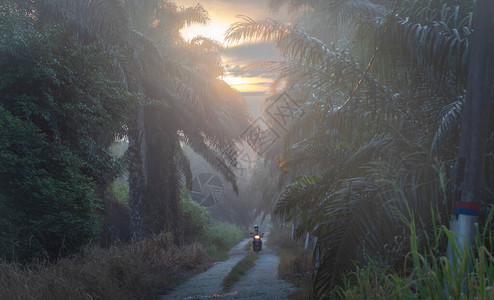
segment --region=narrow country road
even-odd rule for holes
[[[268,299],[287,299],[289,294],[293,292],[296,287],[278,278],[278,273],[279,257],[275,255],[275,251],[265,246],[254,266],[231,288],[229,292],[223,292],[221,284],[223,279],[229,272],[234,265],[244,257],[248,252],[244,250],[245,244],[251,239],[246,239],[230,250],[229,254],[230,258],[226,261],[217,263],[211,268],[205,272],[192,277],[191,279],[168,294],[161,297],[161,300],[175,299],[180,300],[221,299],[253,299],[257,300]]]

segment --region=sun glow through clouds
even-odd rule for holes
[[[245,98],[253,114],[259,114],[262,101],[269,95],[270,85],[273,81],[272,76],[265,76],[251,73],[243,74],[240,70],[247,65],[258,63],[264,60],[276,60],[275,54],[273,50],[266,51],[266,46],[259,46],[244,42],[228,44],[225,44],[224,39],[226,32],[231,24],[240,20],[237,16],[244,15],[256,20],[261,20],[268,17],[287,22],[288,20],[288,14],[284,12],[275,16],[268,13],[268,1],[264,0],[252,0],[248,1],[238,0],[204,0],[199,2],[207,12],[211,21],[206,25],[199,25],[197,24],[183,28],[181,32],[182,37],[188,41],[197,36],[201,36],[215,40],[224,45],[227,49],[220,52],[221,58],[226,71],[225,75],[222,79],[233,88],[239,91]],[[198,3],[197,0],[174,0],[180,6],[187,7],[194,6]]]
[[[244,77],[227,76],[223,77],[224,81],[237,90],[242,93],[257,92],[269,92],[270,81],[272,80],[261,77]]]

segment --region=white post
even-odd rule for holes
[[[314,270],[312,271],[317,272],[320,264],[320,255],[319,248],[317,248],[315,249],[314,262]]]
[[[308,231],[306,234],[306,236],[304,248],[305,249],[307,250],[308,248],[309,237],[310,235]]]

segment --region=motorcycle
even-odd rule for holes
[[[264,233],[260,233],[262,234],[255,234],[253,238],[253,249],[256,253],[260,253],[258,252],[262,251],[262,241],[261,239],[264,235]]]

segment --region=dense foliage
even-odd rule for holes
[[[87,243],[95,234],[97,227],[95,212],[98,202],[93,192],[94,183],[82,171],[84,163],[65,146],[58,143],[51,143],[46,136],[31,122],[21,120],[0,106],[0,185],[0,255],[7,258],[24,260],[32,257],[55,256],[70,253]]]
[[[85,46],[68,37],[65,29],[61,26],[49,25],[38,29],[31,23],[32,19],[22,16],[22,10],[15,14],[3,15],[0,30],[0,63],[1,73],[0,78],[1,104],[15,115],[32,122],[46,134],[50,141],[61,142],[87,163],[83,166],[86,174],[97,181],[103,181],[103,175],[110,176],[119,172],[119,164],[106,150],[115,137],[125,133],[125,126],[131,109],[135,102],[116,82],[109,80],[104,68],[111,68],[111,55],[94,45]]]
[[[4,11],[0,16],[0,84],[2,122],[0,139],[2,175],[1,187],[2,256],[24,260],[37,256],[54,257],[72,252],[88,242],[98,231],[96,186],[105,182],[105,176],[110,178],[121,171],[122,163],[115,159],[105,149],[115,137],[123,134],[128,112],[136,101],[116,83],[108,79],[104,70],[110,65],[111,57],[94,45],[84,46],[67,37],[64,27],[51,25],[38,29],[22,10],[7,5],[11,11]]]

